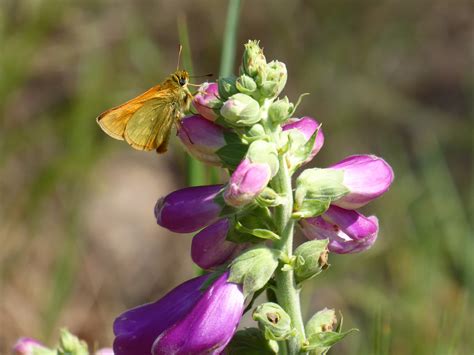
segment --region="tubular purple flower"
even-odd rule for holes
[[[201,85],[197,93],[194,97],[193,102],[194,106],[199,113],[205,118],[211,121],[215,121],[219,115],[213,110],[218,108],[221,103],[218,97],[218,87],[217,83],[208,83],[206,82]]]
[[[198,186],[181,189],[173,192],[163,198],[159,199],[155,206],[155,216],[159,225],[174,232],[181,233],[187,233],[195,231],[202,228],[211,223],[215,222],[218,218],[223,206],[217,202],[217,198],[222,188],[222,185],[210,185],[206,186]]]
[[[312,118],[307,116],[297,119],[299,118],[293,118],[285,122],[282,126],[282,130],[285,131],[293,129],[296,129],[303,134],[307,141],[311,138],[320,125],[319,122]],[[324,143],[324,135],[321,127],[318,132],[310,155],[303,163],[308,162],[313,159],[315,155],[319,152],[322,147]]]
[[[380,196],[388,190],[394,178],[393,170],[387,162],[381,158],[373,155],[353,155],[329,167],[331,169],[344,170],[343,184],[351,191],[341,199],[331,202],[335,205],[347,209],[356,209],[365,205],[374,199]]]
[[[230,221],[227,219],[222,219],[205,228],[193,237],[191,248],[191,256],[193,261],[199,266],[204,269],[210,269],[223,264],[230,260],[240,252],[245,246],[225,240],[230,227]]]
[[[249,158],[245,158],[238,166],[236,170],[234,171],[224,192],[224,199],[227,204],[236,207],[240,207],[249,203],[259,195],[265,188],[269,182],[272,176],[271,169],[268,164],[262,163],[253,163]]]
[[[26,337],[21,337],[23,338],[18,339],[14,346],[13,347],[13,354],[18,355],[33,355],[35,354],[35,350],[46,349],[43,345],[42,343],[35,339]]]
[[[377,238],[378,232],[378,219],[374,216],[367,217],[353,210],[348,210],[334,206],[330,206],[328,210],[321,216],[304,219],[300,221],[303,233],[308,239],[329,239],[328,249],[332,252],[340,254],[361,252],[370,248],[374,243]]]
[[[217,156],[216,151],[223,147],[226,143],[224,135],[224,130],[222,127],[211,122],[200,115],[194,115],[184,118],[181,122],[181,128],[178,133],[180,139],[192,156],[206,164],[220,166],[221,162],[220,158]]]
[[[117,318],[114,324],[114,332],[116,336],[114,343],[114,355],[147,354],[159,355],[166,354],[220,354],[232,337],[239,323],[244,307],[244,297],[240,285],[227,282],[228,273],[224,273],[205,290],[201,292],[200,288],[210,275],[197,277],[182,284],[154,303],[147,304],[127,311]]]

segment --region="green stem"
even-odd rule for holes
[[[283,196],[285,202],[281,205],[275,208],[275,220],[281,239],[273,245],[288,257],[292,257],[294,221],[291,217],[293,208],[293,201],[291,177],[284,156],[280,156],[279,162],[280,164],[279,171],[273,180],[272,185],[276,192]],[[291,355],[300,353],[301,344],[305,341],[305,334],[303,321],[301,313],[299,294],[296,284],[293,270],[283,271],[279,268],[275,273],[276,283],[276,294],[278,302],[290,316],[293,325],[297,332],[296,338],[290,338],[287,343],[288,348],[287,353]]]

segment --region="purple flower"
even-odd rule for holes
[[[17,355],[33,355],[36,348],[37,349],[47,349],[43,346],[44,345],[35,339],[26,337],[21,337],[23,338],[18,339],[13,348],[13,353]]]
[[[333,202],[334,205],[347,209],[356,209],[365,205],[374,199],[380,196],[388,190],[393,180],[394,176],[393,171],[389,164],[379,157],[372,155],[353,155],[331,166],[330,169],[343,170],[344,172],[343,183],[350,191],[347,195]]]
[[[206,83],[208,82],[202,84],[198,91],[198,93],[194,96],[193,103],[198,112],[205,118],[211,121],[215,121],[218,116],[214,110],[220,106],[220,101],[218,97],[218,87],[217,83]]]
[[[378,219],[374,216],[367,217],[353,210],[348,210],[335,206],[331,206],[323,215],[315,217],[304,219],[300,221],[303,233],[309,239],[329,239],[328,249],[332,252],[340,254],[361,252],[370,248],[374,243],[377,238],[378,230]]]
[[[293,118],[285,122],[282,126],[282,130],[285,131],[295,129],[302,133],[307,141],[311,138],[320,125],[316,120],[310,117],[305,116],[299,119],[297,118]],[[324,135],[322,129],[319,129],[314,142],[313,148],[310,155],[303,163],[303,164],[308,162],[312,160],[316,154],[320,151],[324,143]]]
[[[220,354],[232,337],[239,323],[244,307],[244,297],[240,285],[227,282],[228,273],[224,273],[205,290],[201,292],[200,288],[210,275],[205,275],[189,280],[174,289],[158,301],[129,310],[118,317],[114,323],[114,332],[116,336],[114,343],[114,355],[145,354],[161,355],[168,354]]]
[[[264,163],[252,163],[249,158],[245,158],[238,166],[231,176],[227,187],[224,192],[224,199],[227,204],[235,207],[239,207],[249,203],[263,191],[272,177],[271,169],[269,165]]]
[[[222,209],[222,207],[216,200],[223,185],[210,185],[202,186],[190,187],[175,191],[157,201],[155,208],[155,216],[159,225],[174,232],[181,233],[187,233],[195,231],[217,220]]]
[[[220,126],[213,123],[199,115],[195,115],[184,118],[181,122],[181,128],[178,133],[180,139],[186,147],[191,155],[197,159],[211,165],[221,165],[221,159],[216,155],[216,151],[223,147],[226,143],[224,136],[224,129]]]
[[[227,234],[230,227],[230,223],[228,219],[222,219],[205,228],[193,237],[191,249],[191,255],[194,262],[203,269],[209,269],[223,264],[230,260],[240,252],[244,247],[244,245],[231,242],[226,240]]]

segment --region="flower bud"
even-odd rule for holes
[[[205,118],[211,121],[215,121],[218,116],[219,110],[222,104],[218,97],[218,84],[205,82],[200,86],[196,95],[194,96],[193,101],[194,106],[199,113]]]
[[[209,274],[198,277],[188,281],[175,288],[161,299],[153,303],[146,304],[127,311],[117,318],[114,323],[114,331],[115,335],[114,346],[115,355],[144,354],[162,355],[169,354],[220,354],[232,337],[236,330],[244,308],[244,298],[241,287],[235,283],[227,282],[228,273],[224,273],[206,289],[202,290],[204,282],[210,282]]]
[[[317,333],[328,332],[334,331],[338,321],[336,315],[335,310],[333,309],[324,308],[323,310],[319,311],[311,317],[311,319],[306,323],[305,330],[308,337],[312,335]]]
[[[65,329],[61,329],[60,334],[58,354],[68,354],[87,355],[89,354],[88,349],[87,343],[71,333]]]
[[[277,61],[273,61],[268,63],[266,67],[266,75],[265,80],[262,84],[259,91],[262,97],[270,98],[274,98],[278,96],[281,92],[286,84],[287,78],[287,70],[285,64],[281,62]]]
[[[227,204],[236,207],[240,207],[251,202],[265,189],[271,178],[271,170],[268,164],[262,163],[252,163],[249,158],[245,158],[239,165],[230,178],[229,183],[224,192],[224,199]]]
[[[223,105],[220,111],[221,114],[224,118],[227,123],[233,126],[241,127],[246,126],[250,126],[256,123],[260,120],[260,107],[257,101],[251,97],[241,93],[236,94],[231,96]]]
[[[187,149],[190,154],[197,159],[207,164],[219,166],[221,165],[221,158],[215,153],[226,144],[224,128],[211,122],[199,115],[195,115],[193,116],[185,117],[181,122],[181,128],[178,133],[178,136]]]
[[[26,337],[21,337],[23,338],[18,339],[13,348],[13,354],[18,355],[31,355],[40,354],[40,351],[42,351],[41,354],[50,354],[52,355],[56,354],[56,351],[50,350],[41,343],[35,339]]]
[[[347,187],[349,193],[343,197],[333,202],[333,204],[346,209],[353,209],[360,208],[374,199],[380,196],[388,190],[393,180],[394,176],[393,171],[389,164],[379,157],[372,155],[353,155],[331,166],[330,169],[344,172],[343,179],[343,185]]]
[[[295,145],[291,147],[291,151],[288,155],[289,166],[296,166],[304,164],[312,160],[322,147],[324,143],[324,135],[319,123],[311,117],[306,117],[306,116],[299,119],[295,118],[287,121],[282,126],[282,130],[291,134],[291,132],[300,134],[301,139],[297,135],[292,136],[292,141]],[[317,130],[317,133],[312,148],[308,154],[303,148],[306,143],[310,140]]]
[[[219,194],[222,189],[222,185],[211,185],[207,186],[200,186],[190,187],[175,191],[157,201],[155,208],[155,216],[159,225],[174,232],[181,233],[187,233],[195,231],[217,220],[223,207],[218,201]]]
[[[296,261],[295,272],[297,281],[300,282],[311,278],[319,274],[320,272],[328,267],[328,240],[311,240],[313,241],[306,242],[302,244],[295,250],[294,254],[296,257]]]
[[[247,44],[244,44],[245,48],[242,61],[242,68],[243,72],[249,76],[254,77],[260,75],[265,68],[267,63],[263,51],[260,47],[258,41],[249,40]]]
[[[293,104],[289,102],[288,97],[285,96],[283,99],[279,99],[273,102],[270,106],[268,110],[268,116],[271,121],[275,124],[279,124],[282,122],[287,120],[292,112],[293,112],[294,106]]]
[[[330,251],[338,254],[355,253],[369,249],[374,243],[378,234],[378,219],[374,216],[367,217],[353,210],[346,210],[336,206],[330,206],[328,210],[322,215],[317,217],[304,219],[300,221],[303,233],[308,239],[328,239],[329,243],[328,247]]]
[[[291,320],[288,314],[284,311],[282,307],[275,303],[268,302],[260,305],[253,311],[252,318],[259,323],[259,328],[265,333],[265,337],[269,340],[276,340],[278,341],[287,339],[295,334],[295,332],[291,324]]]
[[[236,87],[241,93],[249,95],[253,94],[256,90],[257,86],[255,82],[250,76],[243,74],[237,79],[236,83]]]
[[[95,355],[114,355],[113,349],[111,348],[103,348],[101,349],[100,349],[93,354]]]
[[[218,78],[218,94],[220,99],[222,100],[226,100],[233,95],[238,93],[239,91],[237,90],[236,83],[236,78],[235,76],[232,76],[228,77]]]
[[[192,260],[200,267],[207,270],[223,264],[229,261],[241,251],[244,247],[244,245],[231,242],[226,240],[227,234],[230,227],[230,223],[228,219],[222,219],[210,225],[202,230],[193,237],[191,248],[191,252]]]
[[[264,127],[260,124],[255,124],[247,131],[247,135],[250,137],[262,137],[266,135],[266,133]]]

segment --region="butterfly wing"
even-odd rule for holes
[[[180,117],[180,112],[177,101],[174,100],[174,95],[165,95],[158,98],[150,99],[139,108],[130,118],[127,124],[123,135],[126,141],[134,148],[140,150],[152,150],[157,149],[159,153],[166,151],[166,146],[170,131],[174,122]]]
[[[155,98],[160,97],[160,93],[167,90],[162,90],[161,85],[156,85],[144,93],[130,100],[123,104],[108,110],[99,115],[96,120],[103,131],[113,138],[120,140],[124,140],[124,135],[127,124],[133,115],[135,113],[149,100]]]

